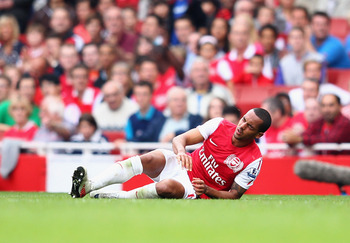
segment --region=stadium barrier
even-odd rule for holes
[[[121,154],[117,155],[97,155],[93,154],[93,150],[114,150],[113,143],[100,144],[88,143],[43,143],[30,142],[23,143],[22,147],[32,151],[36,151],[38,154],[21,154],[17,166],[10,176],[6,179],[0,177],[0,191],[36,191],[59,192],[70,192],[72,171],[79,165],[85,166],[88,170],[91,176],[98,173],[117,160],[121,160],[136,154],[140,151],[145,151],[160,148],[171,149],[171,143],[126,143],[121,146]],[[255,183],[247,193],[252,194],[277,194],[300,195],[338,195],[339,191],[336,185],[324,183],[303,180],[296,176],[293,171],[294,164],[301,157],[293,156],[288,156],[281,158],[270,158],[265,156],[261,173]],[[139,186],[152,182],[147,176],[141,175],[121,185],[113,185],[112,189],[121,190],[130,190]],[[346,165],[350,166],[350,156],[342,156],[312,156],[307,158],[328,162],[339,165]],[[315,150],[350,150],[350,143],[342,144],[316,144],[311,148]],[[283,150],[288,148],[288,144],[265,144],[263,149],[278,149]],[[57,151],[70,150],[80,149],[84,152],[80,155],[74,154],[62,154],[54,153]],[[350,194],[350,186],[344,187]],[[194,149],[200,145],[194,145],[189,148]],[[299,145],[299,149],[304,148]]]

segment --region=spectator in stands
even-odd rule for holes
[[[295,0],[280,0],[279,3],[279,7],[277,7],[275,11],[276,13],[276,19],[282,23],[284,27],[283,30],[284,33],[288,33],[290,31],[292,24],[292,12],[294,5]]]
[[[6,65],[3,71],[3,74],[8,77],[11,81],[11,94],[13,94],[17,92],[17,84],[20,79],[22,75],[20,68],[19,68],[14,65]]]
[[[30,59],[44,56],[46,51],[45,42],[45,27],[41,24],[35,23],[28,25],[26,32],[26,44],[23,48],[21,52],[21,58],[24,62]]]
[[[275,18],[275,13],[274,9],[266,6],[261,6],[263,7],[259,7],[257,11],[257,15],[255,24],[255,28],[257,29],[261,29],[263,27],[261,26],[270,25],[274,25],[276,21]]]
[[[116,6],[116,1],[112,0],[99,0],[97,4],[97,8],[98,12],[102,15],[104,13],[109,9]]]
[[[127,98],[124,94],[123,86],[121,83],[114,81],[107,81],[102,88],[103,98],[104,96],[104,102],[98,105],[94,111],[93,114],[97,122],[99,127],[103,130],[120,131],[124,130],[128,120],[131,115],[137,111],[138,107],[134,102]]]
[[[94,117],[90,114],[82,114],[80,118],[79,119],[78,125],[77,127],[78,133],[72,136],[70,140],[73,142],[87,142],[100,143],[104,143],[108,142],[108,138],[103,135],[101,130],[100,130],[96,121]],[[109,153],[106,151],[94,150],[92,154],[104,154]],[[78,150],[74,150],[73,152],[74,154],[78,154],[82,153],[82,152]]]
[[[188,39],[191,34],[191,33],[195,32],[195,28],[190,17],[186,16],[182,16],[184,17],[177,18],[174,22],[174,28],[176,36],[180,44],[181,45],[185,47],[186,47],[188,43]]]
[[[211,25],[209,30],[209,34],[216,38],[218,42],[218,49],[219,51],[223,51],[225,53],[229,51],[229,40],[228,42],[229,25],[227,20],[223,18],[218,17],[214,19]]]
[[[78,114],[70,114],[73,116],[78,117],[82,114],[87,113],[91,114],[101,102],[103,97],[99,89],[89,86],[89,71],[86,66],[82,64],[78,64],[72,68],[71,72],[72,84],[72,91],[68,93],[65,99],[66,106],[75,105],[78,109]]]
[[[291,13],[291,22],[293,27],[296,27],[303,28],[307,36],[310,34],[306,28],[308,28],[310,23],[310,19],[309,12],[307,8],[303,6],[294,6]]]
[[[119,55],[117,53],[116,49],[112,44],[104,43],[100,45],[99,50],[99,62],[101,67],[99,77],[94,83],[94,86],[100,88],[105,84],[110,76],[112,67],[115,62],[119,59]]]
[[[234,76],[233,81],[234,84],[241,84],[253,86],[266,86],[271,85],[273,84],[273,80],[267,77],[263,74],[264,61],[264,57],[258,54],[255,54],[249,61],[248,65],[245,66],[244,72],[243,72],[238,75]]]
[[[170,142],[176,136],[184,132],[196,127],[202,123],[202,117],[198,115],[193,115],[188,113],[187,108],[187,101],[186,92],[182,87],[175,86],[170,89],[167,95],[167,106],[169,110],[169,115],[162,119],[158,119],[157,122],[150,124],[149,128],[144,134],[144,136],[149,138],[149,141],[156,142]]]
[[[215,37],[208,35],[203,35],[205,36],[201,36],[197,44],[198,51],[198,55],[202,57],[211,63],[211,62],[215,61],[220,58],[224,56],[225,53],[222,51],[218,51],[218,47],[217,45],[218,43]]]
[[[167,97],[167,92],[171,87],[175,86],[175,71],[166,75],[161,75],[157,63],[153,60],[149,58],[145,59],[140,63],[138,75],[139,75],[139,80],[143,80],[149,82],[153,85],[154,92],[153,94],[152,103],[155,107],[157,109],[161,111],[165,110]]]
[[[278,67],[280,60],[284,54],[284,52],[277,49],[276,46],[276,41],[278,37],[278,33],[277,28],[273,25],[269,24],[267,25],[263,25],[259,30],[259,41],[262,46],[263,51],[264,63],[263,74],[268,78],[273,79],[275,75],[275,73]]]
[[[140,24],[137,17],[137,14],[136,10],[130,7],[127,7],[122,9],[122,15],[124,23],[124,27],[125,29],[128,33],[137,34],[140,32]]]
[[[329,83],[322,84],[320,85],[317,79],[306,78],[300,88],[296,88],[289,91],[289,96],[291,100],[293,111],[303,111],[305,106],[304,103],[307,98],[316,98],[325,94],[331,93],[337,95],[340,99],[342,105],[350,104],[350,92],[344,90],[333,84]],[[303,97],[302,99],[299,97]]]
[[[223,57],[226,54],[222,51],[219,51],[217,45],[218,43],[215,37],[208,35],[204,35],[199,39],[198,44],[198,54],[199,56],[204,58],[209,63],[210,67],[210,81],[213,83],[218,83],[223,85],[227,84],[221,80],[223,79],[218,78],[217,71],[217,65],[219,61],[219,59]]]
[[[280,93],[277,93],[275,97],[281,100],[283,104],[285,111],[285,112],[288,116],[293,117],[293,111],[291,101],[289,96],[288,93],[282,92],[278,92]]]
[[[64,96],[65,96],[72,92],[72,82],[71,71],[75,66],[79,64],[79,56],[78,52],[73,44],[64,44],[60,47],[59,56],[59,66],[56,67],[55,72],[57,74],[59,74],[60,84],[61,82],[62,92]]]
[[[47,142],[68,141],[74,129],[74,126],[72,126],[68,123],[64,121],[64,113],[65,107],[63,102],[59,96],[55,96],[47,95],[43,100],[40,107],[40,114],[41,124],[39,128],[34,137],[34,141]]]
[[[235,106],[225,106],[223,110],[223,115],[222,117],[227,120],[232,122],[233,123],[237,125],[241,117],[241,111]]]
[[[35,134],[38,128],[36,124],[33,121],[29,120],[30,115],[32,112],[32,106],[30,101],[24,96],[16,96],[11,99],[9,107],[9,112],[13,120],[13,125],[9,129],[4,132],[4,138],[15,138],[26,141],[30,141],[33,140]]]
[[[216,84],[212,84],[209,79],[209,64],[203,58],[199,57],[193,62],[191,70],[190,77],[192,82],[193,88],[188,89],[188,111],[193,114],[197,114],[203,117],[207,117],[207,113],[210,100],[214,97],[219,97],[226,101],[227,105],[232,105],[234,102],[231,92],[225,87],[221,85]]]
[[[88,17],[96,12],[91,1],[89,0],[77,0],[75,6],[78,23],[74,26],[73,31],[76,35],[81,36],[84,42],[84,43],[88,43],[92,40],[91,39],[88,32],[87,32],[85,24]]]
[[[341,106],[340,99],[338,96],[331,94],[327,94],[322,96],[320,104],[321,106],[321,110],[322,118],[311,124],[309,126],[301,136],[297,134],[293,134],[289,133],[288,136],[283,137],[286,143],[292,144],[296,144],[302,142],[304,145],[309,146],[318,143],[343,143],[350,142],[350,120],[345,117],[341,114]],[[333,151],[323,150],[320,154],[328,154],[349,153],[349,151]]]
[[[20,60],[20,55],[23,45],[19,40],[20,31],[18,23],[15,17],[11,15],[2,15],[0,18],[0,40],[1,44],[0,49],[0,70],[4,69],[4,66],[9,64],[18,65]]]
[[[52,68],[57,68],[59,64],[59,59],[61,46],[62,44],[62,40],[59,35],[53,33],[48,35],[47,36],[45,40],[46,51],[45,56],[47,60],[47,61]]]
[[[234,17],[236,17],[241,14],[247,14],[253,17],[255,9],[255,4],[253,1],[249,0],[239,0],[235,2],[234,7]]]
[[[103,43],[102,33],[104,28],[103,21],[102,17],[98,14],[93,14],[86,19],[85,24],[85,28],[88,34],[89,40],[90,40],[88,43],[100,44]]]
[[[131,97],[133,93],[133,81],[131,78],[131,70],[132,70],[128,63],[124,62],[118,62],[114,64],[111,71],[111,75],[109,79],[115,81],[120,82],[123,86],[123,87],[125,94],[126,97],[131,98]]]
[[[141,35],[146,37],[150,39],[154,45],[164,45],[165,43],[164,37],[162,36],[163,32],[162,26],[163,24],[161,18],[154,14],[152,14],[147,16],[142,25],[141,30]]]
[[[303,67],[304,63],[308,60],[315,60],[319,62],[323,62],[324,60],[323,56],[315,52],[308,51],[306,48],[306,44],[307,40],[305,35],[304,30],[298,27],[293,27],[289,34],[288,39],[289,44],[291,48],[291,52],[286,55],[281,59],[279,67],[277,73],[275,84],[280,85],[294,86],[302,84],[304,78],[303,71]],[[293,66],[293,69],[289,68]]]
[[[317,98],[319,94],[319,87],[320,85],[316,79],[311,79],[309,78],[304,80],[301,86],[301,88],[293,89],[289,91],[289,95],[291,102],[293,110],[293,112],[303,111],[305,108],[305,100],[309,98]]]
[[[153,89],[152,85],[148,82],[144,81],[139,81],[141,82],[136,83],[134,89],[134,98],[139,106],[139,110],[131,116],[128,120],[127,125],[125,130],[126,134],[126,140],[128,141],[141,142],[145,142],[150,141],[148,137],[145,137],[146,132],[149,128],[150,124],[157,123],[159,119],[164,119],[164,115],[151,104]]]
[[[63,42],[73,44],[79,52],[82,48],[84,44],[83,38],[76,34],[72,32],[73,24],[73,20],[69,12],[69,9],[65,7],[59,7],[54,9],[53,10],[52,15],[50,19],[50,27],[53,32],[57,34],[62,38]]]
[[[50,26],[50,20],[54,9],[62,7],[65,7],[69,9],[70,17],[71,19],[74,15],[74,9],[69,5],[67,5],[65,0],[48,0],[46,4],[42,8],[37,11],[33,13],[33,15],[31,19],[31,22],[37,23],[41,23],[45,26],[46,30],[48,30]]]
[[[312,17],[311,25],[312,29],[311,41],[316,51],[323,55],[324,55],[326,61],[329,68],[350,68],[350,60],[347,54],[345,49],[340,40],[333,36],[329,35],[330,24],[331,18],[324,12],[315,12]]]
[[[39,78],[39,80],[40,88],[41,92],[44,97],[49,96],[51,96],[60,97],[61,93],[61,88],[59,80],[56,75],[47,73],[43,75]]]
[[[24,97],[24,99],[29,100],[32,107],[31,110],[32,111],[30,114],[29,119],[34,122],[39,126],[40,124],[39,112],[39,108],[34,104],[34,99],[36,90],[35,89],[35,80],[31,77],[26,75],[26,76],[21,77],[17,85],[18,85],[18,92],[17,92],[20,97],[20,98]],[[11,102],[12,101],[8,100],[3,102],[0,105],[0,123],[1,125],[0,129],[3,131],[7,130],[9,127],[15,124],[14,118],[12,117],[10,113],[10,108]]]
[[[309,78],[318,80],[320,84],[322,84],[326,82],[326,69],[324,64],[316,60],[312,60],[312,59],[304,62],[303,68],[303,72],[304,78]]]
[[[220,78],[229,85],[230,89],[233,89],[232,81],[234,77],[239,75],[243,72],[244,68],[248,63],[250,58],[256,54],[261,53],[253,43],[254,41],[254,36],[255,32],[254,25],[252,18],[245,14],[243,14],[236,18],[234,23],[229,34],[230,45],[233,46],[232,50],[223,57],[219,62],[217,68],[217,72]]]
[[[4,75],[0,75],[0,104],[5,101],[10,97],[11,85],[11,79]]]
[[[32,7],[33,0],[6,0],[2,2],[0,6],[0,16],[2,15],[9,14],[14,16],[19,24],[20,29],[21,33],[24,33],[28,22],[31,15]]]
[[[28,74],[36,80],[36,84],[38,84],[39,78],[44,74],[49,71],[50,73],[50,70],[48,70],[48,64],[46,60],[43,56],[38,56],[40,57],[33,58],[29,60],[27,60],[24,64],[23,62],[22,72]]]
[[[320,119],[321,117],[321,111],[319,102],[314,98],[310,98],[305,100],[305,109],[303,112],[299,112],[293,116],[293,119],[292,132],[300,135],[308,128],[310,124]],[[289,135],[283,134],[287,136]]]
[[[99,75],[100,66],[99,59],[99,50],[97,44],[91,43],[84,45],[83,49],[82,50],[82,62],[88,67],[89,71],[89,80],[93,83],[98,79]]]
[[[266,109],[270,113],[272,120],[270,129],[265,133],[264,140],[262,137],[260,142],[269,144],[270,143],[283,143],[282,136],[284,132],[292,127],[292,118],[288,116],[285,112],[284,107],[282,101],[275,97],[265,99],[262,104],[262,108]],[[273,157],[277,156],[281,156],[285,154],[283,151],[277,150],[268,150],[268,155]]]
[[[210,101],[208,108],[208,112],[207,113],[208,115],[204,121],[204,122],[217,117],[222,117],[223,115],[223,111],[226,106],[227,106],[226,101],[221,98],[217,97],[213,97]]]
[[[133,52],[135,48],[137,41],[137,36],[126,32],[124,28],[124,24],[122,16],[121,9],[117,7],[109,7],[103,14],[103,19],[106,30],[105,37],[104,37],[106,42],[114,46],[119,54],[124,60],[128,61],[133,60]]]

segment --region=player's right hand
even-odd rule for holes
[[[184,168],[189,171],[192,171],[192,157],[185,153],[181,152],[177,154],[177,159],[178,163],[183,167],[181,168]]]

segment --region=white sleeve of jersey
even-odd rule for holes
[[[240,186],[245,189],[249,189],[250,186],[254,184],[253,183],[260,172],[261,167],[262,163],[262,158],[259,158],[251,163],[242,171],[235,177],[235,182]]]
[[[205,140],[217,129],[220,123],[223,119],[224,118],[218,117],[216,118],[214,118],[206,122],[202,125],[197,126],[201,134]]]

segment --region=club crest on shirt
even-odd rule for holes
[[[233,170],[234,173],[236,173],[242,169],[244,165],[244,163],[234,154],[229,155],[227,158],[226,158],[224,162],[229,168]]]

